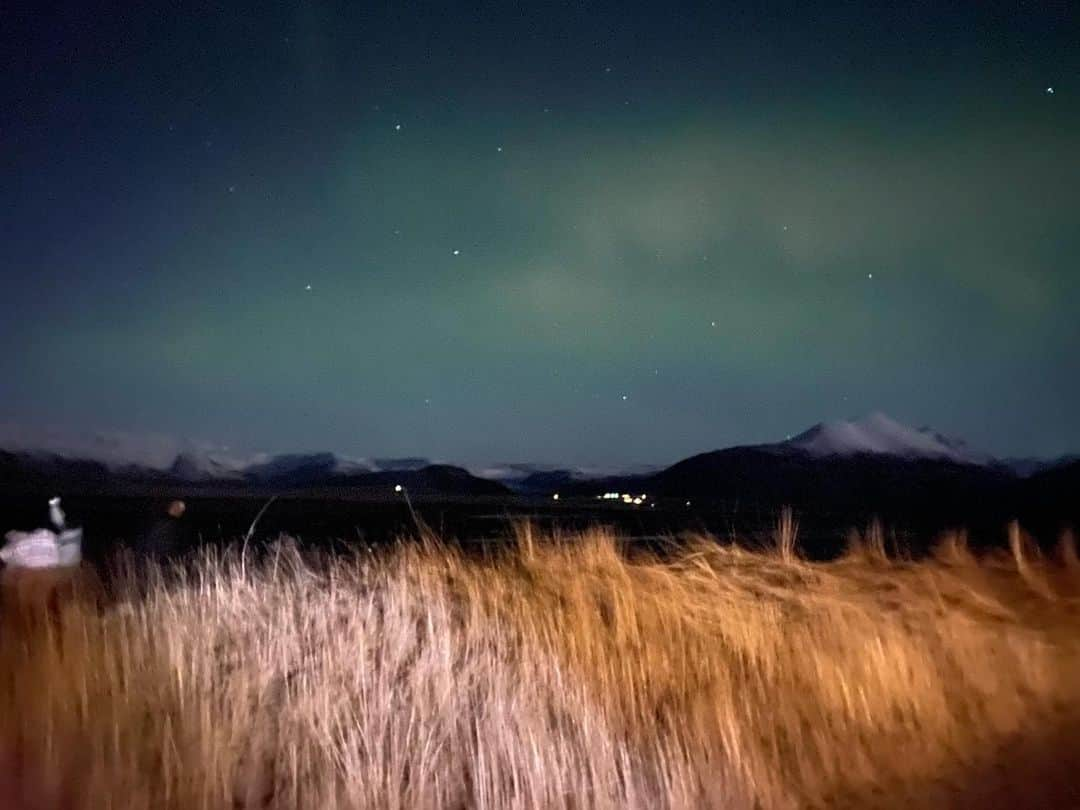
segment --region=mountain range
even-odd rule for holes
[[[505,464],[472,471],[419,458],[387,459],[353,459],[331,453],[239,455],[211,445],[175,441],[158,435],[141,442],[130,434],[101,434],[79,441],[66,441],[57,433],[35,438],[9,430],[0,432],[0,485],[8,492],[50,490],[82,492],[186,490],[224,492],[383,492],[400,483],[418,497],[526,495],[595,495],[610,491],[644,492],[667,497],[699,497],[771,507],[779,502],[839,510],[863,504],[921,509],[928,501],[969,503],[988,498],[1013,498],[1016,491],[1071,494],[1071,482],[1078,477],[1080,462],[1076,456],[1049,461],[1036,459],[999,459],[927,427],[912,428],[878,412],[857,420],[824,422],[781,442],[733,447],[699,454],[667,467],[641,467],[629,470],[564,468],[553,465]]]
[[[471,497],[507,495],[511,491],[500,482],[476,477],[464,468],[417,459],[383,460],[381,465],[340,458],[332,453],[292,454],[257,456],[245,463],[207,453],[180,452],[167,467],[117,461],[75,457],[53,451],[27,450],[0,450],[0,487],[6,495],[51,492],[88,495],[111,494],[133,495],[174,493],[215,495],[301,493],[313,495],[346,493],[386,497],[400,484],[416,497]]]

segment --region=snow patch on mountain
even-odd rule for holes
[[[423,457],[402,457],[400,458],[375,458],[372,463],[374,471],[390,472],[409,471],[415,471],[431,465],[433,463],[430,459]]]
[[[332,453],[311,453],[307,454],[286,454],[278,455],[247,465],[244,470],[245,477],[261,482],[266,482],[324,476],[329,476],[361,472],[371,472],[375,469],[368,463],[339,457]]]
[[[534,476],[563,474],[569,481],[584,481],[623,476],[647,475],[663,469],[662,465],[593,466],[571,467],[555,464],[527,463],[505,463],[488,466],[472,467],[469,471],[478,477],[499,481],[508,485],[523,481]]]
[[[250,463],[250,458],[234,453],[227,447],[203,441],[181,439],[160,433],[112,431],[79,432],[57,427],[31,427],[4,422],[0,427],[0,449],[33,456],[51,456],[68,460],[81,460],[98,462],[113,470],[134,467],[167,472],[176,464],[191,471],[214,475],[234,473]]]
[[[927,427],[916,429],[898,422],[882,413],[873,413],[861,419],[853,421],[842,420],[819,424],[785,442],[780,446],[801,450],[815,457],[848,456],[863,454],[889,455],[907,459],[941,459],[964,464],[985,465],[994,462],[991,456],[971,448],[961,440],[945,436]]]

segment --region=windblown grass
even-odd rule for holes
[[[804,563],[796,553],[797,526],[789,515],[780,521],[776,553],[752,553],[699,536],[671,556],[628,555],[608,533],[538,538],[525,526],[508,550],[479,560],[432,541],[346,557],[308,556],[286,542],[258,560],[208,552],[184,570],[122,576],[108,601],[80,595],[35,609],[6,587],[0,642],[0,798],[10,808],[576,808],[1019,807],[1080,806],[1080,579],[1074,546],[1064,545],[1057,562],[1039,558],[1017,527],[1010,557],[975,559],[960,534],[946,539],[936,557],[918,563],[887,558],[877,529],[834,564]]]

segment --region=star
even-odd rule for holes
[[[502,146],[498,146],[500,147],[497,147],[496,151],[500,153],[503,151],[503,147]]]
[[[621,398],[623,401],[627,401],[628,400],[628,396],[624,394]]]
[[[460,251],[459,249],[455,249],[452,251],[452,255],[456,256],[460,255]]]
[[[1051,85],[1046,88],[1046,94],[1051,95],[1055,93],[1054,89]]]
[[[402,129],[402,125],[400,123],[396,123],[394,127],[395,131],[399,131]]]
[[[234,193],[236,189],[235,185],[230,185],[228,188],[229,193]]]
[[[711,327],[715,327],[717,326],[717,322],[715,320],[711,321]]]
[[[307,291],[311,291],[312,290],[312,286],[311,284],[307,284],[305,287],[306,292]]]
[[[873,279],[873,274],[872,272],[867,274],[867,278],[869,279]]]

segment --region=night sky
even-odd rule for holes
[[[815,422],[880,410],[912,425],[930,424],[998,454],[1055,454],[1080,448],[1080,15],[1071,3],[715,3],[703,8],[657,3],[432,6],[341,4],[139,4],[107,7],[86,3],[0,14],[0,418],[19,424],[166,433],[270,451],[328,450],[366,456],[414,454],[460,462],[664,463],[717,446],[783,439]]]

